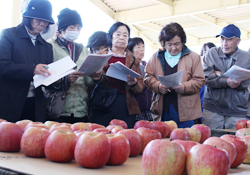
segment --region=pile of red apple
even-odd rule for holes
[[[109,126],[105,127],[99,124],[78,122],[73,124],[64,123],[60,123],[52,121],[48,121],[44,123],[38,122],[33,122],[29,120],[24,120],[14,123],[8,122],[4,120],[0,120],[0,151],[11,152],[16,152],[21,151],[25,155],[29,157],[45,157],[50,160],[56,162],[69,162],[74,159],[81,166],[89,168],[100,168],[106,164],[111,165],[121,165],[130,157],[136,156],[142,153],[147,143],[154,139],[166,138],[173,129],[177,128],[176,123],[169,121],[170,125],[163,122],[147,122],[141,121],[137,122],[134,129],[127,129],[127,124],[123,121],[115,119],[111,121]]]
[[[237,168],[242,163],[250,163],[250,136],[240,136],[228,135],[224,135],[220,137],[210,137],[211,131],[207,126],[201,124],[199,125],[195,125],[190,128],[180,129],[181,128],[174,129],[170,136],[170,140],[154,140],[149,143],[144,150],[142,157],[142,163],[144,174],[158,175],[161,174],[177,174],[200,175],[226,175],[229,171],[230,168]]]
[[[126,162],[128,157],[132,157],[142,154],[142,165],[144,174],[153,174],[157,175],[164,174],[168,174],[172,175],[177,174],[222,175],[228,173],[230,167],[235,168],[239,166],[242,162],[246,163],[250,163],[250,135],[240,133],[235,136],[231,135],[225,135],[221,137],[210,137],[211,131],[208,127],[202,124],[198,124],[186,129],[177,128],[177,124],[173,121],[159,122],[140,121],[136,122],[134,129],[127,129],[127,124],[123,121],[115,119],[111,121],[109,126],[105,127],[99,124],[78,122],[73,124],[63,123],[48,121],[44,123],[38,122],[33,122],[29,120],[24,120],[12,123],[0,119],[0,151],[11,152],[17,152],[21,150],[23,154],[29,157],[45,157],[49,160],[56,162],[69,162],[74,159],[79,165],[89,168],[99,168],[105,165],[120,165]],[[171,139],[162,139],[167,137]]]

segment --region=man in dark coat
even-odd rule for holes
[[[52,12],[52,7],[50,2],[46,0],[31,0],[26,11],[23,15],[23,22],[16,27],[10,28],[3,30],[0,36],[0,118],[13,122],[24,119],[28,119],[34,121],[38,121],[45,122],[45,114],[46,110],[45,101],[41,86],[35,89],[33,83],[33,78],[34,74],[42,74],[40,75],[50,74],[46,68],[47,64],[53,62],[52,46],[43,39],[40,35],[42,31],[47,29],[49,25],[55,23],[51,16]]]

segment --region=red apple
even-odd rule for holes
[[[48,130],[50,129],[46,126],[46,125],[41,122],[32,122],[28,123],[24,129],[24,131],[29,127],[39,127],[44,128]]]
[[[99,132],[105,134],[111,134],[111,130],[110,130],[106,128],[97,128],[92,132]]]
[[[230,166],[233,163],[236,157],[237,152],[236,151],[235,145],[230,142],[229,142],[218,137],[211,137],[207,139],[203,144],[207,144],[212,146],[216,146],[217,148],[224,149],[228,152],[230,160]]]
[[[58,124],[60,122],[52,121],[46,121],[44,124],[50,129],[53,124]]]
[[[152,140],[157,139],[161,139],[161,133],[157,130],[148,129],[143,127],[141,127],[135,130],[140,134],[140,135],[142,139],[142,148],[140,154],[142,154],[144,149],[148,143]]]
[[[105,126],[93,123],[89,124],[90,128],[91,126],[92,131],[98,128],[105,128]]]
[[[112,129],[118,126],[119,125],[109,125],[105,128],[111,131]]]
[[[213,146],[204,144],[199,144],[201,145],[196,145],[191,148],[187,156],[187,160],[186,165],[187,173],[191,175],[226,175],[229,171],[230,165],[230,161],[228,153],[223,149],[217,148]]]
[[[241,128],[243,129],[238,129],[235,134],[237,136],[241,136],[250,135],[250,128]]]
[[[170,129],[169,133],[168,133],[167,137],[170,137],[170,135],[174,129],[178,128],[178,127],[175,121],[171,120],[169,121],[165,121],[163,122],[167,123]]]
[[[139,127],[143,127],[155,130],[158,130],[158,127],[151,122],[143,120],[139,120],[141,121],[137,121],[134,126],[134,129],[138,129]]]
[[[57,162],[70,162],[74,157],[74,151],[77,139],[78,139],[76,135],[71,131],[67,129],[65,130],[56,130],[51,133],[46,142],[45,147],[44,149],[46,158],[52,161]]]
[[[92,129],[89,125],[89,124],[82,122],[78,122],[76,123],[75,123],[72,125],[71,126],[72,131],[81,130],[92,131]]]
[[[27,156],[30,157],[43,157],[45,156],[44,151],[45,144],[47,139],[50,134],[50,133],[47,129],[39,127],[30,127],[26,129],[22,136],[20,145],[22,153]]]
[[[114,119],[110,121],[109,125],[114,125],[121,126],[125,129],[129,128],[128,127],[126,122],[122,120]]]
[[[71,129],[72,124],[70,123],[58,123],[60,124],[69,126]]]
[[[186,156],[183,146],[177,143],[171,142],[167,140],[162,140],[156,139],[158,140],[153,140],[149,142],[144,151],[142,157],[142,165],[143,171],[145,175],[181,175],[184,170],[185,166],[185,162]]]
[[[0,151],[9,152],[16,152],[20,150],[20,143],[23,132],[23,130],[17,124],[9,122],[1,122],[0,125]]]
[[[199,143],[201,139],[201,134],[200,130],[199,130],[195,128],[184,128],[189,132],[190,136],[190,140],[193,141],[194,141]]]
[[[180,140],[176,139],[178,140],[173,140],[172,142],[178,143],[182,145],[184,147],[186,155],[187,155],[192,147],[196,145],[199,145],[200,143],[194,141],[184,140]]]
[[[185,140],[190,140],[190,135],[188,131],[182,128],[176,128],[178,129],[174,129],[172,132],[170,136],[170,140],[176,140],[174,139]]]
[[[20,120],[22,121],[17,121],[16,124],[19,125],[24,131],[24,129],[27,125],[28,124],[32,122],[31,120]]]
[[[194,125],[190,128],[195,128],[199,130],[201,133],[201,138],[200,143],[202,143],[208,138],[211,136],[211,131],[209,127],[203,124],[196,124]]]
[[[81,135],[85,133],[91,132],[93,131],[88,131],[76,130],[78,131],[74,131],[74,132],[78,139],[79,139]]]
[[[167,123],[159,121],[155,121],[154,120],[153,125],[156,125],[158,129],[159,133],[160,132],[162,136],[162,138],[166,138],[168,134],[170,129]]]
[[[122,134],[128,139],[130,146],[130,152],[129,156],[132,157],[134,157],[140,154],[142,147],[142,141],[141,137],[138,132],[134,129],[125,129],[123,130],[118,132],[118,134]]]
[[[74,153],[76,162],[80,165],[87,168],[99,168],[105,165],[107,162],[109,158],[111,150],[110,142],[107,136],[101,133],[95,132],[89,132],[91,133],[86,133],[82,135],[81,135],[76,144]]]
[[[6,120],[2,119],[0,119],[0,123],[3,122],[8,122]]]
[[[130,152],[130,147],[128,139],[123,135],[121,134],[109,134],[105,135],[107,136],[110,142],[111,148],[110,156],[108,161],[107,164],[110,165],[120,165],[124,163],[128,159]]]
[[[247,153],[247,144],[244,140],[239,137],[231,135],[226,135],[228,134],[221,136],[220,138],[229,142],[233,143],[235,145],[236,151],[237,152],[236,157],[234,161],[231,165],[230,167],[232,168],[236,168],[237,167],[243,162],[246,157]]]
[[[250,128],[250,121],[247,121],[247,126],[245,127]]]
[[[63,124],[57,123],[59,124],[54,124],[50,127],[49,132],[51,133],[56,130],[61,130],[61,129],[65,130],[66,129],[72,131],[71,127],[65,124]]]
[[[240,136],[241,140],[242,139],[247,143],[248,149],[246,157],[243,162],[244,163],[250,164],[250,135],[246,135],[248,136]]]
[[[246,128],[247,126],[247,122],[250,120],[246,119],[243,119],[245,120],[240,120],[235,123],[235,127],[238,131],[238,129]]]
[[[124,128],[120,126],[118,126],[114,127],[111,131],[112,133],[116,133],[122,130],[124,130]]]
[[[172,142],[178,143],[183,146],[183,147],[185,150],[186,156],[187,156],[191,148],[196,145],[199,145],[200,143],[193,141],[184,140],[180,140],[176,139],[178,140],[173,140]],[[185,167],[182,175],[187,175],[187,172],[186,167]]]

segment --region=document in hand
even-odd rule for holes
[[[79,70],[79,71],[83,73],[84,76],[88,76],[100,70],[110,58],[111,58],[113,54],[112,53],[110,54],[90,54],[87,56]]]
[[[169,88],[175,87],[181,85],[181,82],[183,74],[183,70],[182,70],[180,71],[179,71],[173,74],[165,76],[157,76],[158,80],[165,86]]]
[[[73,69],[76,65],[69,56],[67,56],[57,61],[50,64],[48,64],[48,71],[52,74],[45,77],[41,76],[43,75],[38,74],[34,75],[33,80],[35,88],[41,85],[43,85],[47,86],[55,82],[61,78],[71,73],[75,72],[75,70]]]
[[[107,71],[106,75],[110,77],[111,77],[127,82],[127,78],[126,75],[129,75],[133,77],[133,78],[137,78],[142,76],[141,75],[131,69],[130,69],[123,64],[119,61],[115,63],[111,63],[109,69]]]
[[[243,81],[249,79],[250,79],[250,70],[248,69],[243,68],[236,65],[233,65],[232,67],[223,74],[223,76],[229,77],[237,81]]]

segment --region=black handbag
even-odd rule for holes
[[[109,107],[111,106],[115,99],[120,88],[116,89],[110,87],[104,86],[100,84],[97,84],[94,89],[90,99],[89,102],[89,103],[93,109],[98,110],[105,111],[109,111]]]
[[[67,81],[67,77],[61,80],[61,86],[60,90],[46,90],[45,89],[44,94],[46,98],[46,115],[52,118],[59,118],[61,114],[63,107],[64,106],[67,94],[67,90],[68,90],[70,85]]]
[[[92,108],[96,110],[108,112],[110,111],[110,107],[113,103],[114,102],[117,95],[121,87],[125,82],[121,82],[121,83],[118,89],[117,89],[110,87],[104,86],[100,84],[97,84],[94,89],[92,94],[89,100],[89,103]],[[129,68],[131,69],[135,61],[135,57],[134,60]]]

